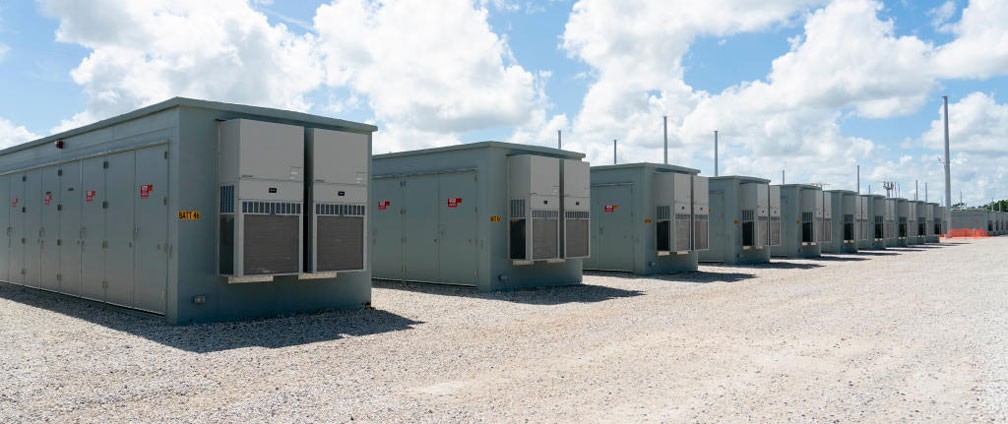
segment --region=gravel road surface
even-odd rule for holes
[[[154,319],[38,291],[0,283],[0,422],[515,422],[1008,422],[1008,236],[809,260],[784,260],[758,267],[701,266],[700,272],[651,278],[620,274],[589,274],[583,286],[501,293],[481,293],[453,287],[375,283],[373,310],[322,313],[246,322],[172,327]]]

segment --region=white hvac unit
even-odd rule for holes
[[[235,119],[219,123],[218,175],[219,181],[219,272],[233,282],[266,281],[277,275],[294,275],[299,273],[302,265],[302,209],[304,193],[304,131],[302,127],[243,119]]]
[[[692,227],[692,190],[691,175],[677,172],[655,172],[654,177],[654,199],[656,210],[656,249],[659,255],[666,255],[670,253],[687,254],[690,250]]]
[[[821,227],[821,223],[823,210],[823,199],[821,190],[802,189],[799,195],[800,201],[801,223],[801,245],[816,245],[818,240],[816,228]]]
[[[823,190],[820,194],[822,198],[821,204],[822,208],[818,231],[819,235],[819,241],[826,243],[832,242],[832,198],[831,194]]]
[[[769,238],[769,202],[768,185],[764,183],[744,183],[739,186],[740,193],[741,239],[743,249],[747,248],[768,246]]]
[[[564,159],[560,162],[562,169],[563,222],[564,235],[563,258],[584,258],[590,256],[590,167],[588,163],[578,160]]]
[[[368,135],[312,128],[305,130],[306,148],[309,180],[307,186],[308,213],[305,249],[306,262],[305,273],[320,276],[328,276],[335,272],[360,271],[367,267],[367,212],[370,148]]]
[[[709,249],[709,223],[710,219],[709,204],[709,185],[708,178],[694,175],[692,177],[692,196],[693,204],[692,213],[693,241],[691,246],[692,250],[700,251]]]
[[[509,214],[509,247],[511,259],[517,261],[547,261],[560,259],[560,211],[561,207],[560,184],[560,159],[534,155],[516,155],[509,158],[509,197],[510,201]]]
[[[781,203],[780,186],[768,186],[768,192],[769,223],[768,236],[770,246],[781,246]]]

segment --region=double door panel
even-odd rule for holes
[[[403,261],[405,279],[475,286],[478,269],[477,242],[477,175],[474,171],[416,176],[405,179],[402,195],[405,211],[402,222],[404,241]]]
[[[592,236],[591,245],[595,247],[592,254],[598,269],[618,271],[634,271],[635,250],[633,233],[634,223],[634,218],[632,213],[634,202],[633,186],[629,185],[591,187],[592,207],[591,215],[596,222]],[[676,215],[674,210],[670,219]]]

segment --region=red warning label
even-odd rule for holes
[[[51,193],[52,192],[47,192],[44,197],[44,205],[46,206],[50,205],[51,202],[53,197]]]
[[[609,213],[616,211],[619,207],[618,205],[611,204],[608,204],[604,205],[604,212]]]
[[[12,207],[17,207],[19,201],[20,200],[16,197],[12,199],[11,204]]]
[[[153,189],[153,185],[147,184],[145,184],[140,186],[140,197],[141,199],[145,199],[149,198],[149,194]]]
[[[462,198],[449,198],[448,201],[448,205],[446,205],[450,208],[457,208],[462,202]]]
[[[389,200],[378,201],[378,209],[379,211],[383,211],[387,210],[391,203]]]
[[[96,194],[96,190],[88,190],[86,193],[86,202],[90,203],[94,201],[94,198]]]

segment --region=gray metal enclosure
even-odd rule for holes
[[[781,242],[779,246],[772,246],[771,251],[773,257],[807,258],[816,258],[821,256],[820,237],[819,233],[824,224],[824,199],[822,189],[816,186],[803,184],[788,184],[778,186],[780,190],[781,208]]]
[[[919,206],[923,202],[911,200],[907,200],[907,245],[916,245],[924,243],[923,236],[920,232],[920,217],[919,213],[921,210]]]
[[[323,163],[345,164],[348,157],[364,178],[356,199],[366,203],[372,126],[282,110],[177,98],[93,124],[0,151],[0,191],[8,196],[12,207],[0,219],[8,230],[0,239],[0,279],[161,315],[170,323],[228,320],[334,308],[359,307],[370,303],[370,274],[365,263],[351,272],[315,276],[301,267],[302,241],[313,238],[303,233],[304,192],[311,187],[311,167],[303,165],[307,131],[318,129],[348,136],[357,144],[347,151],[340,140],[328,155],[315,157]],[[251,275],[254,283],[231,284]]]
[[[874,241],[873,235],[874,217],[872,211],[872,199],[867,195],[855,194],[856,214],[855,218],[856,222],[856,245],[859,250],[863,250],[872,249],[872,245]]]
[[[886,199],[891,208],[892,218],[892,229],[891,236],[887,240],[887,247],[904,247],[908,246],[907,239],[908,235],[909,205],[907,199],[897,198]]]
[[[482,142],[469,144],[380,155],[374,157],[373,191],[378,209],[372,214],[373,274],[379,279],[476,286],[480,291],[578,284],[582,277],[582,259],[590,253],[589,241],[590,209],[588,164],[582,161],[583,154],[549,148],[497,142]]]
[[[890,222],[889,205],[888,200],[882,195],[873,194],[871,195],[866,195],[870,209],[869,208],[870,231],[871,243],[870,247],[865,247],[865,249],[883,250],[887,247],[887,239],[890,232]]]
[[[984,209],[953,209],[951,215],[951,224],[950,229],[969,230],[982,230],[990,232],[988,229],[988,211]]]
[[[857,243],[859,230],[860,202],[861,197],[852,191],[842,190],[832,190],[823,192],[828,202],[824,202],[824,207],[828,203],[834,225],[825,227],[830,228],[832,233],[830,239],[822,241],[822,252],[827,253],[854,253],[858,251]]]
[[[940,215],[941,211],[939,205],[936,203],[925,203],[926,226],[925,239],[925,243],[936,243],[940,242],[939,235],[942,234],[940,219]]]
[[[779,211],[780,197],[780,190],[773,190],[777,198],[771,199],[769,180],[745,176],[722,176],[709,178],[710,206],[710,249],[700,252],[699,257],[700,262],[719,262],[732,265],[766,263],[770,261],[771,240],[780,241]],[[777,206],[776,225],[771,228],[771,204]],[[774,230],[777,234],[771,235]]]
[[[910,204],[915,210],[913,225],[915,227],[913,234],[916,239],[914,244],[923,244],[927,243],[928,227],[932,219],[930,217],[931,207],[928,203],[921,201],[915,201]]]
[[[698,262],[698,251],[707,250],[709,243],[710,209],[708,179],[697,175],[699,170],[675,166],[649,163],[638,163],[591,167],[591,191],[592,213],[591,231],[592,255],[584,260],[584,269],[631,272],[642,275],[696,271]]]

